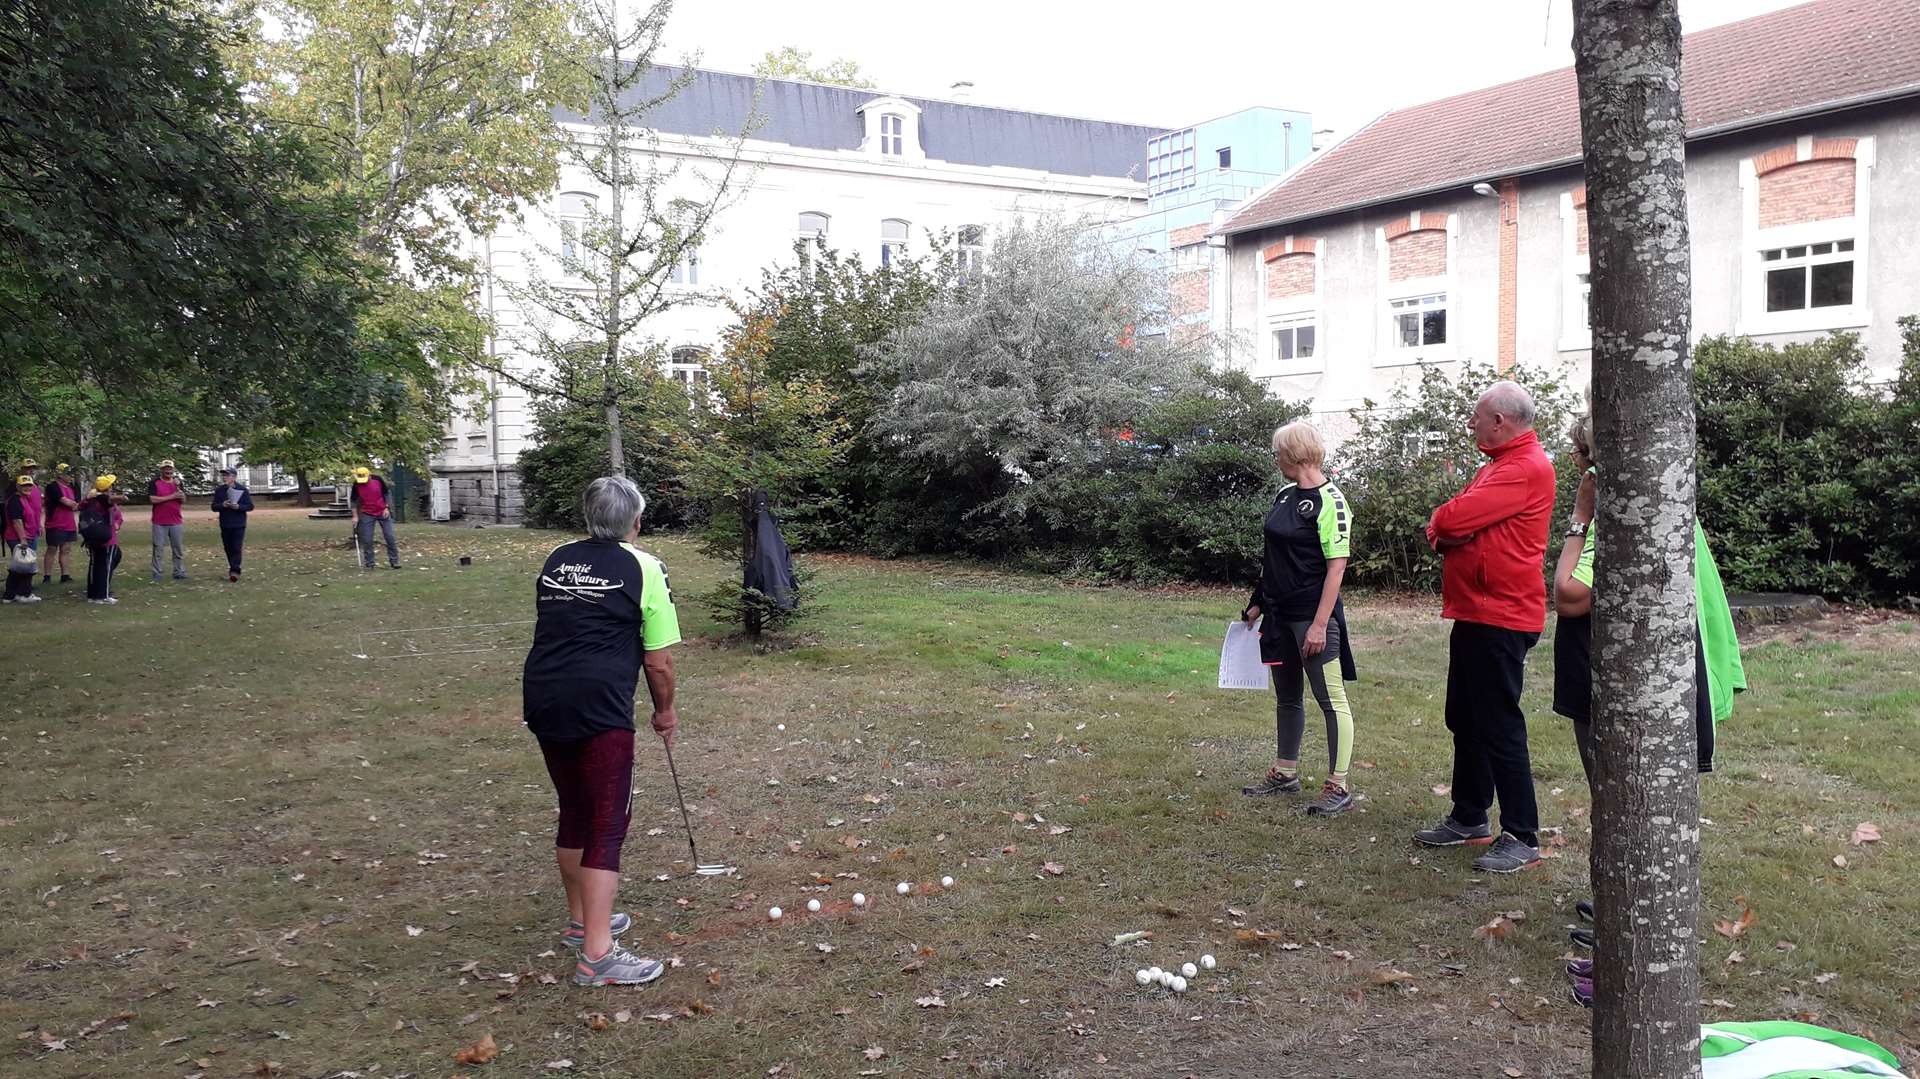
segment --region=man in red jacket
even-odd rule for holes
[[[1478,399],[1469,427],[1481,451],[1491,457],[1460,494],[1434,511],[1425,532],[1430,543],[1443,554],[1443,617],[1455,620],[1450,637],[1445,720],[1454,737],[1453,812],[1437,826],[1415,833],[1415,842],[1431,847],[1491,844],[1491,849],[1473,863],[1477,871],[1511,873],[1539,864],[1538,819],[1521,698],[1525,658],[1544,628],[1546,613],[1544,561],[1555,494],[1555,470],[1533,431],[1535,407],[1529,392],[1514,382],[1498,381]],[[1487,814],[1498,795],[1502,829],[1496,841]]]

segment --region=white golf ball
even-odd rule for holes
[[[1197,976],[1198,969],[1194,963],[1188,962],[1181,967],[1181,975],[1186,978],[1192,978]]]
[[[807,903],[807,908],[809,912],[820,912],[822,905],[818,899],[810,899]]]
[[[1188,983],[1185,977],[1175,976],[1171,978],[1170,988],[1176,993],[1184,993],[1188,987]]]
[[[1161,967],[1153,966],[1148,969],[1149,978],[1157,983],[1160,980],[1164,973]]]
[[[896,887],[897,894],[902,895],[907,895],[911,890],[911,885],[907,882],[899,882]]]
[[[1176,976],[1169,972],[1163,971],[1158,980],[1159,984],[1164,988],[1171,988]]]
[[[857,907],[864,907],[867,900],[863,893],[856,892],[852,897],[853,904]]]
[[[1204,954],[1200,960],[1200,966],[1205,969],[1210,970],[1215,969],[1216,965],[1215,957],[1210,954]]]
[[[776,724],[776,730],[782,732],[786,729],[784,723]]]
[[[954,878],[951,876],[943,876],[941,879],[941,884],[943,888],[951,888],[954,884]]]
[[[1142,986],[1146,986],[1152,983],[1154,979],[1146,969],[1136,970],[1136,982]]]
[[[779,920],[783,913],[781,907],[776,906],[768,908],[768,916],[770,920]]]

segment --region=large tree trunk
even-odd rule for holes
[[[313,504],[312,492],[309,478],[306,468],[295,469],[295,475],[297,486],[297,493],[296,504],[301,507],[310,508]]]
[[[608,442],[610,462],[610,476],[626,476],[624,446],[620,406],[617,400],[606,400],[604,410],[609,433]]]
[[[1593,705],[1598,754],[1594,789],[1592,871],[1596,900],[1596,989],[1592,1073],[1600,1079],[1666,1079],[1699,1075],[1699,810],[1695,736],[1693,528],[1696,476],[1689,326],[1691,289],[1681,93],[1681,34],[1676,0],[1574,0],[1574,42],[1583,132],[1591,256],[1595,440],[1600,469],[1594,614]]]

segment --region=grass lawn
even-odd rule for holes
[[[1586,1075],[1588,1016],[1563,997],[1571,901],[1586,893],[1587,799],[1569,729],[1547,710],[1549,646],[1535,651],[1527,695],[1543,814],[1562,841],[1544,867],[1510,880],[1471,875],[1468,853],[1413,851],[1406,836],[1444,813],[1450,754],[1441,715],[1444,639],[1432,600],[1354,601],[1357,811],[1327,823],[1237,793],[1272,756],[1271,699],[1212,689],[1219,636],[1240,594],[1091,589],[959,564],[820,558],[826,606],[796,648],[763,656],[725,644],[693,597],[724,571],[678,539],[652,539],[682,596],[680,763],[704,857],[738,865],[738,877],[694,878],[658,743],[642,736],[622,904],[637,920],[628,943],[675,966],[649,988],[577,990],[556,935],[566,914],[551,860],[552,794],[536,747],[519,722],[519,670],[529,629],[531,614],[532,575],[555,534],[403,526],[403,572],[355,570],[339,525],[272,510],[256,516],[245,583],[226,584],[211,521],[189,523],[192,581],[150,586],[136,545],[113,609],[80,603],[78,582],[33,608],[0,608],[15,680],[0,708],[0,874],[9,916],[0,925],[0,1016],[14,1036],[0,1061],[5,1076],[854,1076]],[[1852,617],[1771,635],[1746,651],[1751,689],[1721,733],[1720,772],[1704,780],[1704,993],[1712,1019],[1803,1018],[1869,1036],[1920,1068],[1920,629],[1911,620]],[[1135,968],[1177,965],[1206,951],[1221,961],[1182,997],[1136,987]],[[490,1065],[460,1066],[452,1054],[489,1034],[502,1052]],[[1324,769],[1324,738],[1313,718],[1308,733],[1310,792]],[[1473,930],[1504,912],[1517,919],[1502,940],[1477,940]],[[1750,910],[1753,924],[1734,940],[1711,929]],[[1882,842],[1850,844],[1860,822],[1877,824]],[[1108,946],[1130,930],[1152,930],[1148,944]]]

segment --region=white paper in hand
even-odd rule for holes
[[[1219,669],[1219,688],[1262,690],[1269,688],[1269,673],[1261,658],[1258,628],[1260,624],[1257,620],[1250,630],[1244,622],[1236,619],[1228,623],[1222,648]]]

